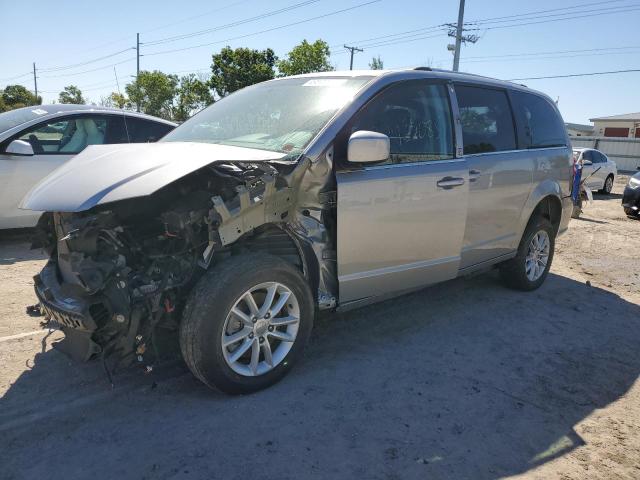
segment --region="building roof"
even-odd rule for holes
[[[611,116],[599,117],[590,119],[591,122],[600,121],[640,121],[640,112],[631,113]]]
[[[591,132],[594,130],[594,126],[590,125],[580,124],[576,123],[572,123],[566,122],[565,125],[567,129],[570,129],[583,132]]]

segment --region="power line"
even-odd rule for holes
[[[535,80],[542,79],[549,79],[562,78],[577,77],[590,76],[603,75],[623,73],[635,73],[640,72],[640,69],[627,69],[625,70],[621,70],[598,72],[593,72],[573,74],[559,75],[547,76],[531,77],[521,78],[517,78],[506,80],[509,81]]]
[[[479,23],[502,19],[520,17],[552,12],[566,10],[571,10],[577,8],[581,8],[598,5],[614,3],[625,2],[629,0],[608,0],[606,1],[601,1],[588,3],[584,3],[565,7],[543,10],[534,11],[526,13],[516,14],[505,16],[484,18],[484,19],[471,20],[465,23]]]
[[[130,47],[116,52],[93,59],[69,65],[54,67],[44,68],[40,68],[39,71],[44,72],[50,72],[59,71],[77,68],[83,66],[103,60],[116,56],[134,49],[134,47]]]
[[[54,78],[71,77],[93,72],[106,69],[110,69],[117,65],[118,65],[134,61],[134,58],[130,58],[122,61],[107,65],[80,72],[62,74],[54,75],[39,75],[38,78]]]
[[[8,77],[0,79],[2,82],[15,80],[21,78],[32,75],[32,72],[30,71],[25,73],[11,77]]]
[[[154,52],[144,54],[141,56],[151,56],[179,52],[228,42],[278,30],[294,26],[335,15],[373,4],[383,0],[371,0],[366,2],[350,7],[337,10],[320,15],[266,29],[260,31],[229,38],[223,40],[174,49]]]
[[[221,30],[230,28],[270,17],[301,8],[318,2],[321,0],[305,0],[305,1],[285,7],[275,10],[222,25],[207,29],[180,35],[177,35],[143,43],[149,46],[164,44],[203,35]]]
[[[422,40],[432,38],[441,37],[447,34],[443,32],[433,35],[427,35],[421,36],[414,38],[410,38],[394,39],[381,42],[377,43],[367,44],[361,44],[361,48],[368,49],[382,47],[390,46],[404,43],[408,43]],[[331,56],[339,55],[348,53],[345,51],[331,51]]]
[[[520,23],[516,23],[508,25],[504,25],[492,26],[486,27],[485,30],[491,30],[515,27],[538,24],[550,23],[559,21],[572,20],[597,16],[607,15],[611,14],[624,13],[640,10],[640,6],[634,7],[623,10],[614,10],[616,11],[609,10],[601,12],[581,15],[573,15],[560,18],[541,20],[529,22]]]

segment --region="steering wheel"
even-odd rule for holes
[[[33,149],[35,154],[39,154],[44,152],[43,146],[42,145],[40,141],[34,134],[30,134],[28,138],[28,140],[31,145]]]

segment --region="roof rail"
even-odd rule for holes
[[[423,71],[430,71],[434,70],[430,67],[426,66],[420,66],[416,67],[412,70]]]

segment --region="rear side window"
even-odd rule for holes
[[[460,113],[465,154],[475,154],[479,153],[512,150],[516,149],[516,142],[514,124],[508,99],[505,91],[479,87],[461,86],[456,86],[456,92]]]
[[[512,97],[514,104],[514,109],[519,127],[521,146],[524,148],[543,148],[561,146],[566,146],[566,141],[565,126],[557,111],[551,103],[546,99],[537,95],[524,92],[512,91]]]
[[[141,119],[128,117],[126,120],[130,138],[132,143],[144,143],[155,142],[161,138],[174,128],[170,125],[164,124]]]

